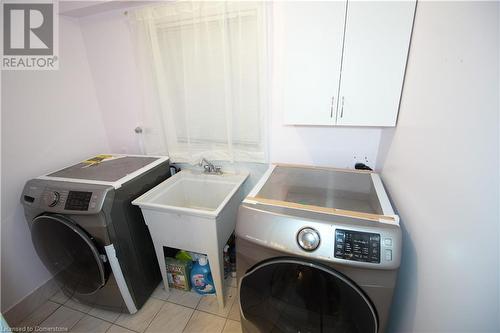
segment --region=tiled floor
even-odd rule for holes
[[[70,332],[101,333],[178,333],[184,332],[195,333],[236,333],[241,332],[239,313],[239,302],[237,301],[236,280],[229,278],[226,282],[225,292],[226,296],[226,304],[224,310],[219,310],[215,295],[201,296],[193,292],[184,292],[177,290],[172,290],[165,292],[160,284],[151,297],[135,315],[112,312],[90,307],[68,298],[59,292],[15,327],[59,327]]]

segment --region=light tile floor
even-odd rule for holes
[[[51,328],[58,327],[70,332],[103,333],[189,333],[241,333],[239,313],[239,305],[236,287],[236,279],[228,278],[225,282],[226,302],[224,310],[219,310],[215,295],[201,296],[193,292],[185,292],[177,290],[164,291],[161,283],[151,297],[137,313],[132,315],[123,313],[118,313],[90,307],[68,298],[60,292],[55,295],[16,326],[17,327],[28,327]]]

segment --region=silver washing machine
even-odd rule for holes
[[[161,280],[161,276],[155,255],[152,240],[139,208],[131,205],[131,201],[158,184],[170,176],[169,161],[167,157],[113,155],[111,156],[100,156],[38,178],[30,180],[26,183],[21,198],[35,249],[44,265],[52,273],[62,290],[67,296],[89,305],[106,309],[134,313],[144,304]]]
[[[378,175],[371,172],[282,165],[273,165],[240,206],[236,230],[237,269],[240,307],[243,332],[384,332],[388,323],[389,312],[401,257],[401,234],[398,217],[394,212]]]

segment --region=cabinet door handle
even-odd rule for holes
[[[344,96],[342,96],[341,109],[341,118],[343,117],[344,105]]]
[[[331,102],[330,115],[331,119],[333,116],[333,108],[334,100],[334,96],[331,97]]]

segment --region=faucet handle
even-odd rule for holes
[[[214,169],[215,169],[215,173],[218,174],[222,174],[223,172],[221,171],[221,167],[219,166],[215,166]]]

